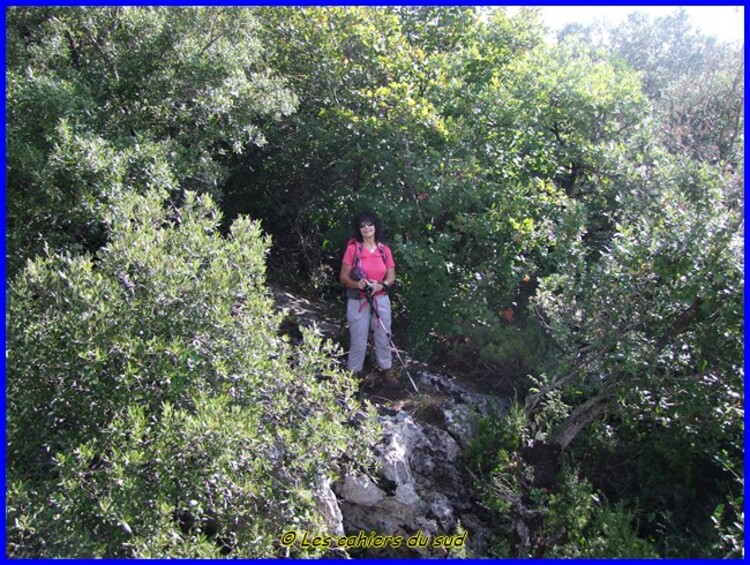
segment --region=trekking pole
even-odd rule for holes
[[[381,318],[374,304],[374,298],[371,292],[364,293],[371,308],[371,313],[374,312],[377,320],[384,333],[385,333],[389,341],[390,346],[395,352],[397,357],[401,363],[408,378],[417,394],[419,391],[406,366],[398,350],[393,342],[390,332],[387,331]]]

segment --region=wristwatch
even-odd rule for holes
[[[391,289],[390,288],[384,281],[380,283],[382,284],[381,285],[386,292],[387,292]]]

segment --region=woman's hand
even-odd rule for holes
[[[363,291],[366,286],[367,281],[362,279],[358,280],[351,279],[352,266],[344,264],[342,264],[339,278],[341,283],[348,288],[355,288]]]

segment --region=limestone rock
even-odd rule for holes
[[[343,517],[339,507],[337,498],[331,487],[333,482],[327,477],[319,477],[314,492],[314,497],[318,509],[323,517],[328,528],[328,533],[335,536],[340,536],[344,534]]]
[[[355,476],[347,475],[344,480],[339,492],[343,499],[350,503],[365,507],[371,507],[376,505],[382,501],[385,497],[385,493],[379,488],[366,476]]]
[[[471,491],[470,482],[459,462],[461,448],[449,433],[432,425],[418,422],[406,412],[400,411],[394,414],[380,416],[383,439],[376,449],[380,459],[379,474],[371,480],[364,477],[345,477],[336,488],[340,497],[345,530],[349,536],[360,531],[404,536],[405,540],[419,532],[430,537],[456,535],[458,522],[469,523],[479,529],[480,520],[472,512],[474,495]],[[424,547],[387,551],[383,556],[401,556],[415,553],[424,556],[444,555],[445,550],[433,548],[428,544]],[[467,541],[475,546],[488,537],[478,530],[475,537],[470,530]]]

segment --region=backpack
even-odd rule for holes
[[[362,242],[357,241],[356,238],[351,238],[347,243],[347,247],[351,244],[355,244],[355,252],[353,261],[352,270],[356,269],[360,269],[360,255],[362,247]],[[345,287],[345,294],[347,298],[352,298],[359,299],[363,293],[359,290]],[[381,242],[377,242],[377,248],[385,265],[387,268],[387,263],[384,245]]]

